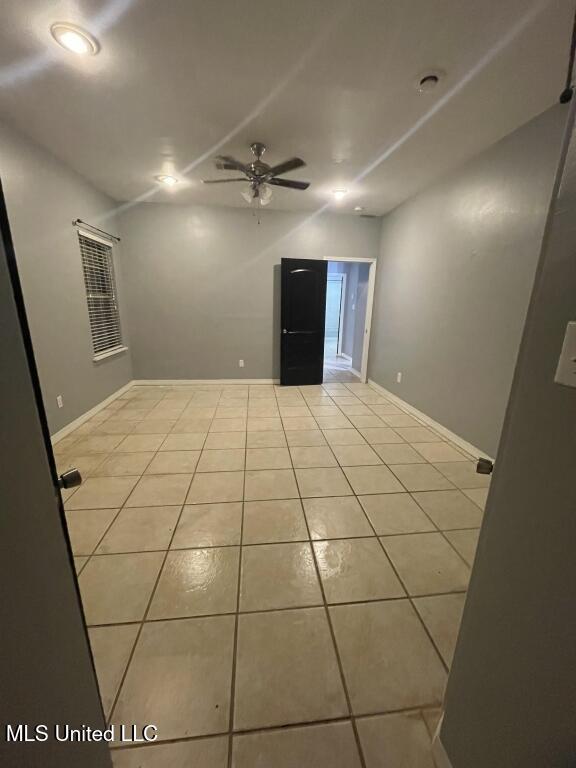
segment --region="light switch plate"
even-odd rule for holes
[[[559,384],[567,386],[576,387],[576,321],[572,321],[568,323],[560,357],[554,381]]]

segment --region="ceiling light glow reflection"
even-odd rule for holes
[[[155,177],[156,181],[166,186],[171,187],[175,186],[178,182],[177,178],[171,175],[167,174],[160,174]]]

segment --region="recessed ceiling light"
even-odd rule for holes
[[[354,211],[359,212],[361,212],[365,209],[361,206],[356,206],[355,208],[354,206]]]
[[[155,176],[156,181],[167,186],[173,186],[178,183],[178,179],[174,176],[163,174]]]
[[[78,55],[95,55],[100,51],[100,46],[97,40],[89,33],[76,25],[62,22],[59,22],[52,25],[50,30],[53,37],[57,43],[66,49]]]
[[[341,188],[342,189],[335,189],[331,191],[333,195],[336,200],[340,200],[345,197],[349,190],[345,189]]]

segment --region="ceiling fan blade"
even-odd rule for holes
[[[202,180],[202,184],[214,184],[234,182],[247,182],[246,178],[230,178],[226,179],[206,180]]]
[[[242,172],[248,174],[250,173],[250,169],[245,165],[239,161],[232,157],[228,156],[217,156],[215,159],[215,164],[217,169],[222,170],[237,170]]]
[[[289,171],[299,168],[305,167],[306,163],[300,158],[295,157],[281,163],[276,166],[272,167],[268,170],[267,175],[271,177],[283,174]]]
[[[295,181],[286,179],[270,178],[265,182],[271,185],[293,189],[302,190],[306,190],[310,186],[310,182]]]
[[[221,163],[216,163],[216,169],[219,170],[233,170],[243,172],[245,171],[243,169],[238,167],[234,164],[223,162]],[[246,169],[246,173],[250,172]]]

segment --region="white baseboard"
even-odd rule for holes
[[[65,437],[134,386],[158,385],[177,386],[213,384],[232,385],[264,385],[279,384],[279,379],[215,379],[175,380],[161,379],[159,380],[132,380],[111,395],[51,436],[52,445]],[[373,389],[401,407],[406,411],[473,456],[485,456],[491,459],[485,453],[411,405],[369,378],[368,383]],[[353,373],[360,376],[358,371],[351,369]]]
[[[356,369],[352,367],[350,368],[350,372],[356,375],[360,379],[362,379],[362,375],[361,372]]]
[[[125,385],[108,397],[55,433],[51,437],[51,443],[54,445],[106,407],[127,391],[133,386],[134,382],[130,381]]]
[[[388,399],[396,404],[454,444],[462,449],[467,453],[475,457],[486,457],[493,461],[494,459],[478,448],[419,410],[396,395],[370,379],[367,381],[374,389]]]
[[[338,357],[342,357],[343,358],[348,362],[352,362],[352,357],[342,352],[341,352],[337,354]]]
[[[452,764],[445,749],[440,737],[440,733],[443,717],[442,717],[437,727],[435,735],[432,741],[432,752],[437,768],[453,768]]]
[[[186,379],[172,380],[168,379],[152,380],[135,380],[131,383],[136,386],[151,385],[183,386],[190,385],[214,385],[212,384],[235,385],[241,384],[248,385],[265,385],[278,384],[280,379],[268,379]]]

